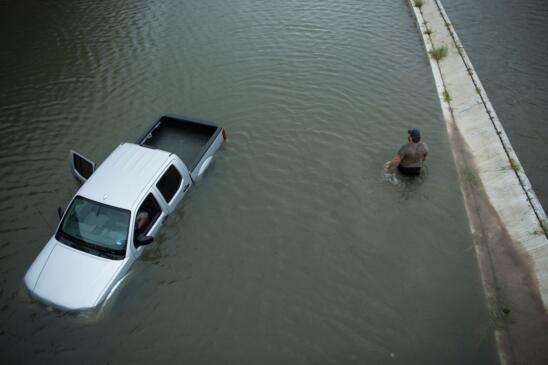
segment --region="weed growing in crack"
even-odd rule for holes
[[[432,49],[429,53],[430,53],[431,57],[437,61],[439,61],[445,57],[447,56],[447,46],[442,46],[440,47],[436,47]]]
[[[515,172],[519,172],[521,169],[520,164],[519,166],[518,162],[513,159],[510,159],[510,165],[513,171],[514,170]]]
[[[449,93],[447,89],[446,88],[443,92],[443,97],[445,101],[445,102],[449,103],[452,99],[450,94]]]
[[[418,8],[419,9],[421,9],[424,4],[424,0],[414,0],[414,6]]]

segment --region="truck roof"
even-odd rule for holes
[[[171,153],[165,151],[144,147],[130,143],[123,143],[117,147],[97,169],[80,189],[78,195],[109,205],[125,209],[131,209],[144,191],[153,183],[164,167],[171,158]]]

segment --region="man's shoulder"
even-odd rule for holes
[[[405,153],[408,149],[409,149],[410,145],[409,143],[402,145],[400,149],[399,148],[398,153],[401,157],[403,153],[404,155]]]
[[[429,151],[429,149],[426,143],[422,142],[419,142],[417,147],[419,151],[420,150],[423,153],[428,153]]]

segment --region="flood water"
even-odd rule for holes
[[[475,68],[520,160],[529,179],[545,210],[548,206],[548,114],[548,45],[548,2],[544,0],[513,1],[509,0],[443,0],[444,6]]]
[[[159,1],[79,1],[3,2],[0,9],[0,83],[0,221],[0,351],[2,363],[57,364],[135,363],[248,364],[495,364],[492,316],[487,312],[462,199],[431,72],[414,20],[405,1]],[[191,191],[113,297],[100,312],[77,315],[55,312],[30,299],[21,280],[58,223],[56,207],[66,205],[78,187],[68,170],[67,153],[72,147],[99,163],[121,142],[134,140],[165,111],[210,119],[226,128],[229,139],[206,174]],[[420,127],[431,152],[425,176],[415,181],[383,176],[382,166],[406,140],[406,129]]]

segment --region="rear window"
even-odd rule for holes
[[[159,191],[160,191],[166,202],[170,202],[181,185],[182,177],[178,170],[172,164],[156,185]]]

